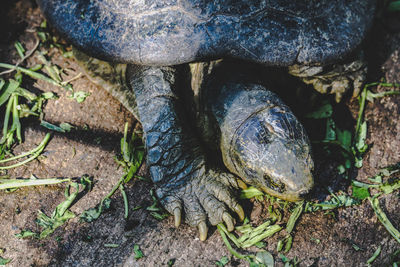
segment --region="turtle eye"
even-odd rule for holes
[[[267,187],[277,192],[281,193],[285,192],[286,188],[285,184],[283,183],[274,181],[273,179],[266,174],[264,174],[264,180]]]

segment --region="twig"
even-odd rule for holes
[[[17,68],[17,67],[33,54],[38,47],[40,43],[40,41],[36,36],[36,42],[34,47],[26,53],[26,55],[16,63],[14,68],[1,72],[0,71],[0,75],[2,75],[10,73],[18,69]]]

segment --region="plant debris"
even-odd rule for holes
[[[132,134],[130,139],[128,139],[128,125],[126,122],[124,130],[124,136],[121,140],[121,159],[116,159],[117,163],[119,163],[124,169],[124,175],[120,179],[114,186],[112,190],[103,198],[97,208],[92,208],[85,211],[80,215],[81,220],[88,222],[91,222],[99,218],[103,211],[109,208],[111,203],[111,196],[119,189],[123,198],[125,211],[124,214],[124,218],[128,218],[129,214],[129,205],[127,197],[124,190],[124,184],[128,183],[134,177],[142,163],[144,155],[144,149],[141,143],[141,139],[134,131]]]
[[[20,238],[32,237],[36,237],[40,239],[44,239],[54,232],[57,228],[61,226],[67,221],[75,217],[75,214],[69,210],[72,204],[76,199],[79,192],[85,190],[89,186],[90,188],[91,182],[87,176],[83,176],[75,182],[71,182],[65,189],[65,200],[56,207],[51,216],[48,216],[43,212],[39,210],[36,222],[41,228],[41,233],[34,233],[28,230],[23,230],[16,236]],[[71,193],[70,191],[72,187],[75,190]]]

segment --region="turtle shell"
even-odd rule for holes
[[[288,66],[296,63],[305,64],[326,63],[342,58],[356,48],[364,37],[372,20],[375,7],[375,0],[236,0],[119,0],[38,0],[40,7],[51,24],[76,46],[93,56],[110,61],[150,65],[171,65],[223,57],[233,57],[275,66]]]

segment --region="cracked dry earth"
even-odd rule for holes
[[[5,252],[0,256],[13,260],[6,266],[167,266],[170,261],[176,266],[212,266],[223,256],[231,257],[215,228],[211,228],[208,239],[204,242],[199,242],[197,230],[184,225],[177,229],[173,228],[173,217],[158,222],[144,209],[130,212],[128,220],[123,218],[123,203],[119,192],[113,196],[111,208],[94,223],[80,223],[76,217],[56,230],[52,236],[44,240],[18,239],[13,235],[24,229],[39,230],[34,221],[39,209],[49,215],[63,199],[63,186],[44,187],[20,189],[11,193],[0,192],[0,247]],[[106,92],[89,81],[84,75],[72,82],[74,89],[92,93],[82,104],[68,98],[68,93],[59,88],[25,78],[23,86],[33,91],[54,91],[60,99],[48,101],[44,108],[45,120],[56,124],[67,122],[77,126],[72,132],[64,134],[54,134],[40,159],[8,172],[11,177],[30,177],[31,173],[41,178],[58,177],[79,177],[86,174],[94,178],[93,190],[80,196],[71,209],[77,215],[89,207],[94,207],[111,189],[123,173],[114,160],[114,156],[119,152],[119,144],[125,122],[136,125],[135,119],[115,100]],[[364,201],[362,205],[335,210],[332,215],[319,212],[302,215],[295,228],[293,247],[286,256],[290,258],[298,257],[301,266],[362,266],[380,245],[383,250],[372,265],[377,266],[387,266],[392,260],[391,255],[400,248],[400,244],[396,242],[379,222],[368,202]],[[383,167],[400,161],[400,96],[394,96],[376,100],[367,105],[366,118],[369,128],[367,142],[372,146],[364,158],[364,166],[353,174],[354,178],[366,182]],[[43,18],[34,2],[28,0],[8,1],[1,2],[0,15],[0,61],[14,63],[18,60],[13,44],[18,39],[28,50],[35,45],[35,37],[31,30],[38,26]],[[366,44],[371,73],[371,81],[384,77],[386,81],[400,83],[400,20],[395,17],[377,19]],[[34,119],[23,120],[23,131],[24,143],[14,148],[16,154],[30,149],[40,142],[47,131]],[[138,206],[147,207],[153,202],[149,194],[152,184],[141,181],[130,182],[126,189],[131,208]],[[400,199],[398,193],[380,197],[380,205],[396,228],[400,229]],[[63,58],[57,50],[53,49],[49,52],[53,62],[68,71],[65,80],[74,77],[81,71],[74,59]],[[317,173],[328,182],[336,164],[324,159],[322,153],[316,153]],[[248,213],[255,223],[260,223],[266,208],[262,203],[251,203]],[[356,99],[348,99],[340,106],[348,111],[352,119],[356,118],[358,106]],[[275,249],[279,235],[267,240],[267,249],[273,254],[278,266],[283,266]],[[133,247],[135,243],[139,245],[145,256],[135,261]],[[227,266],[248,266],[245,262],[232,258]],[[142,166],[139,173],[148,177],[146,166]],[[32,56],[27,62],[28,66],[37,64]],[[103,244],[118,244],[118,248],[107,248]],[[341,186],[341,190],[350,190],[347,184]],[[361,250],[354,250],[355,243]],[[376,88],[377,92],[386,88]]]

